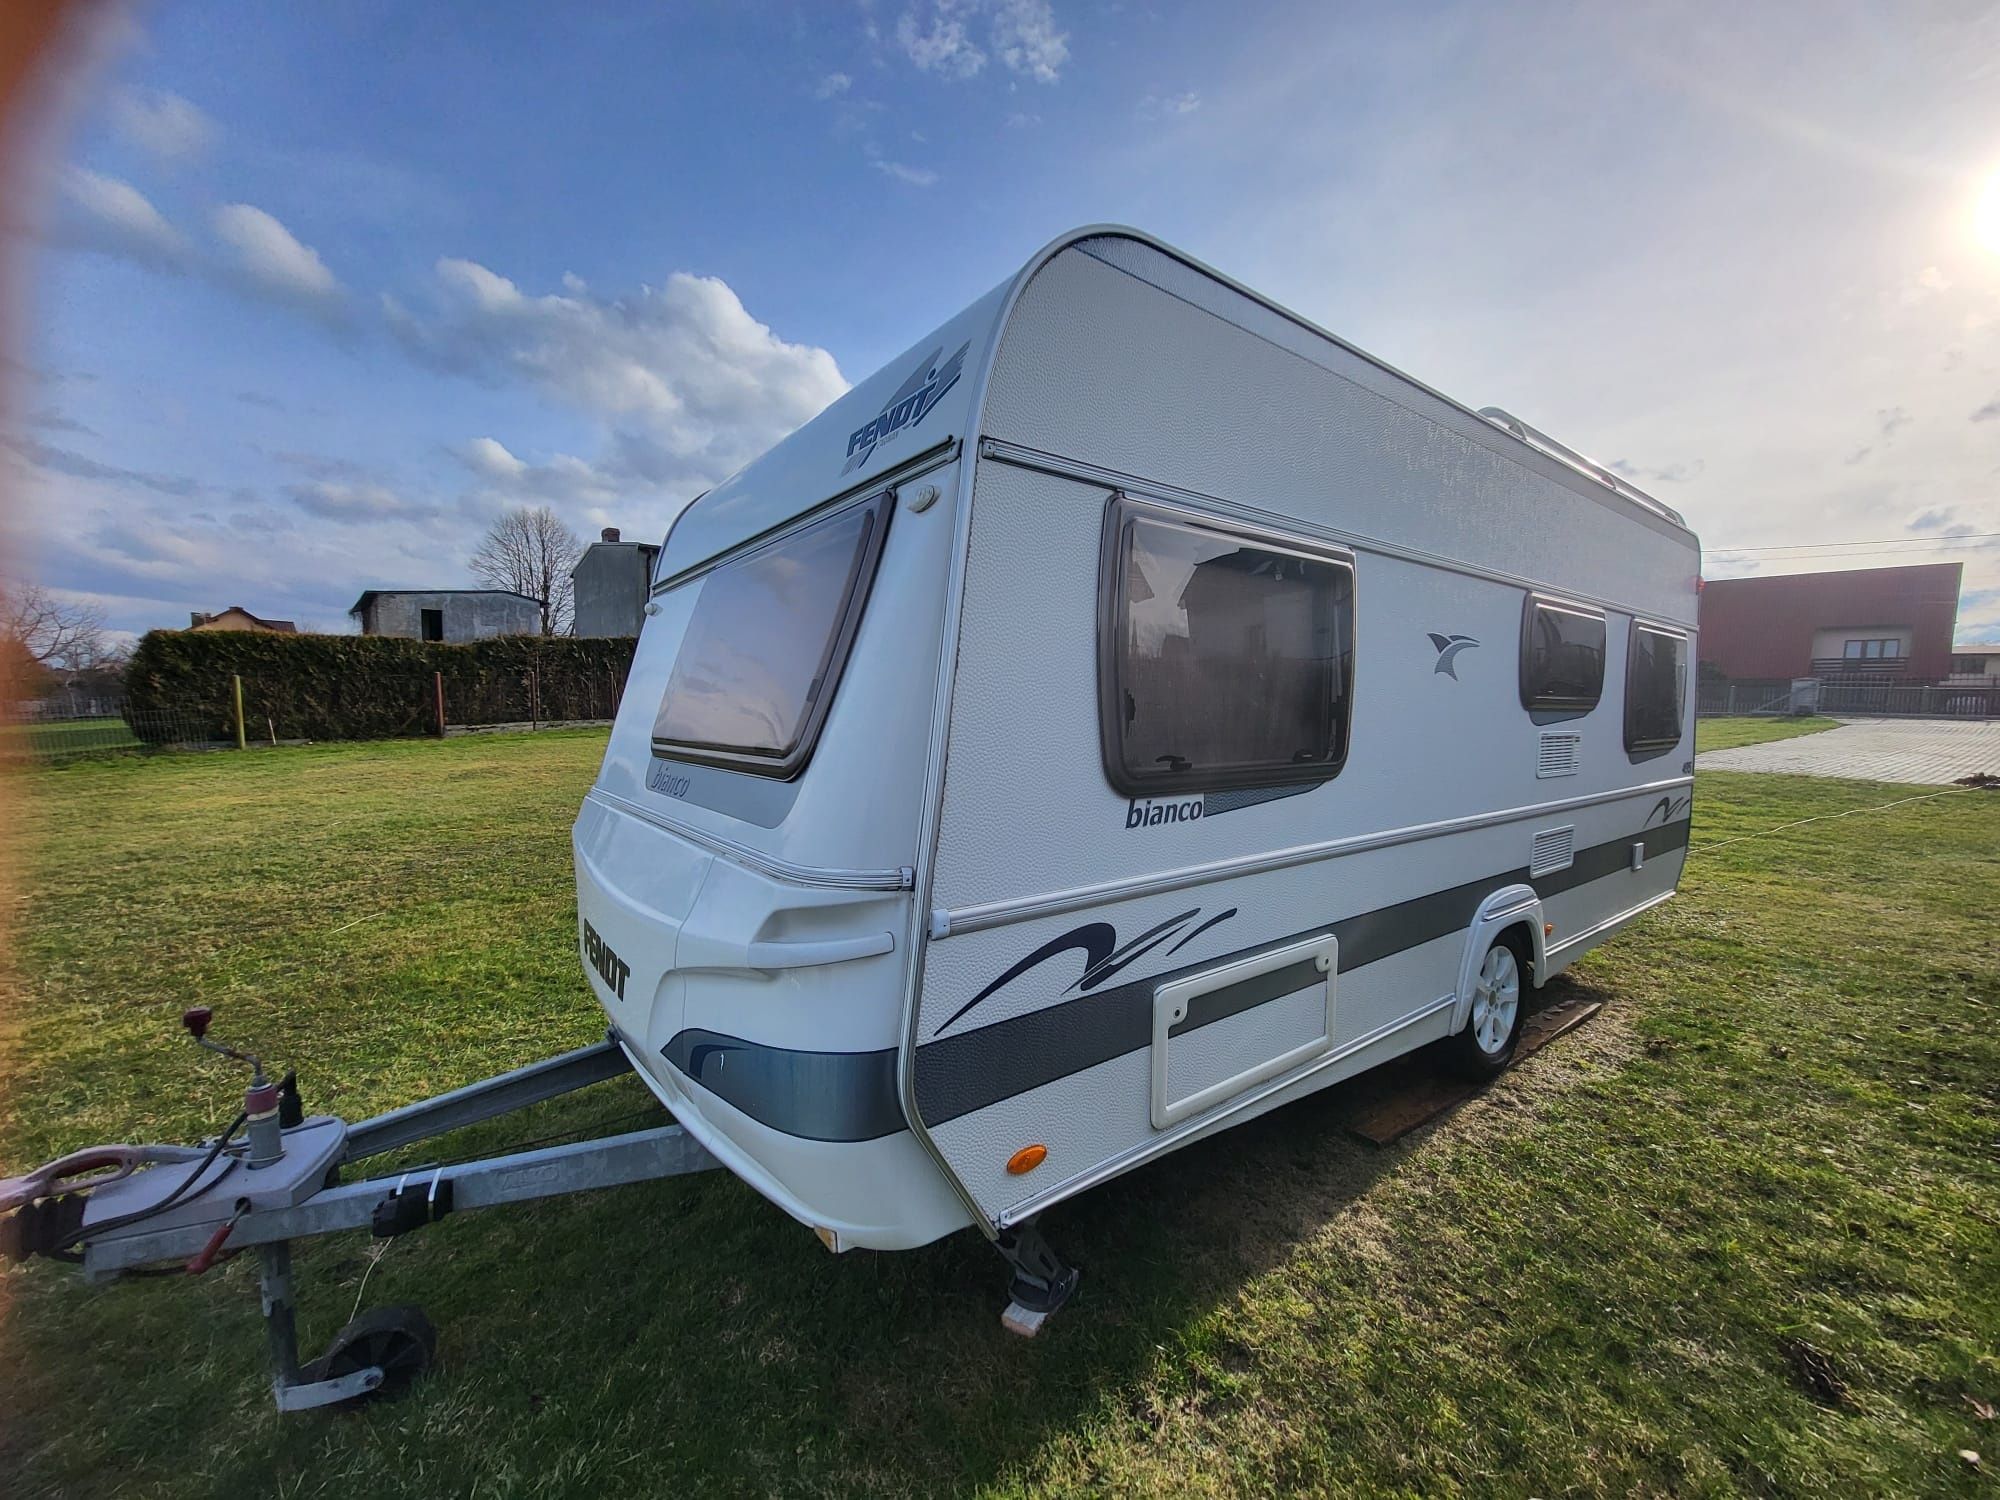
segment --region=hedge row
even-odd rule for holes
[[[434,674],[442,673],[447,723],[472,724],[609,717],[614,712],[636,644],[633,639],[569,639],[514,635],[461,644],[431,643],[383,637],[225,632],[153,631],[140,640],[126,674],[128,714],[141,738],[170,715],[213,728],[215,740],[235,737],[232,678],[242,678],[246,722],[250,736],[317,740],[382,738],[436,733]]]

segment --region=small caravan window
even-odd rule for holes
[[[1552,717],[1575,717],[1596,707],[1602,692],[1606,630],[1603,613],[1529,594],[1524,610],[1520,687],[1522,705],[1532,711],[1549,711]]]
[[[833,694],[874,573],[891,502],[884,493],[846,508],[719,565],[699,581],[697,598],[654,724],[652,746],[661,754],[781,778],[795,777],[807,761]]]
[[[1118,791],[1135,796],[1325,780],[1336,774],[1346,755],[1352,675],[1353,567],[1348,555],[1309,543],[1230,529],[1219,521],[1114,496],[1107,510],[1100,623],[1100,726],[1106,774]]]
[[[1634,622],[1631,630],[1626,678],[1625,743],[1628,753],[1659,752],[1673,748],[1681,740],[1685,674],[1686,638],[1678,634]]]

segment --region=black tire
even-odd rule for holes
[[[377,1389],[339,1405],[350,1408],[371,1399],[398,1394],[429,1368],[435,1355],[437,1333],[424,1312],[414,1305],[394,1305],[373,1309],[350,1322],[334,1338],[324,1354],[301,1370],[301,1380],[309,1383],[350,1374],[373,1366],[381,1368],[385,1379]]]
[[[1513,1062],[1531,985],[1532,964],[1517,930],[1511,929],[1494,939],[1475,976],[1475,993],[1466,1026],[1444,1043],[1444,1057],[1451,1070],[1468,1079],[1481,1082],[1502,1072]]]

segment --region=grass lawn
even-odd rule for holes
[[[836,1256],[725,1173],[454,1219],[381,1247],[356,1234],[301,1252],[308,1353],[362,1305],[421,1301],[442,1328],[439,1370],[402,1400],[352,1414],[277,1418],[268,1401],[251,1257],[202,1277],[94,1288],[48,1262],[0,1274],[0,1490],[12,1496],[567,1494],[1324,1492],[1411,1495],[1993,1494],[2000,1430],[1974,1403],[2000,1403],[2000,796],[1960,793],[1696,853],[1681,897],[1579,966],[1572,984],[1609,1000],[1606,1012],[1437,1126],[1386,1152],[1353,1143],[1325,1094],[1131,1174],[1049,1215],[1051,1238],[1087,1269],[1080,1297],[1032,1344],[999,1330],[1000,1262],[970,1231],[915,1253]],[[232,1114],[238,1075],[177,1038],[180,1007],[212,1002],[218,1031],[300,1068],[309,1106],[357,1116],[591,1039],[601,1024],[577,973],[566,828],[603,742],[591,732],[74,763],[19,778],[8,824],[24,846],[9,1020],[0,1037],[0,1171],[96,1140],[192,1137]],[[1907,788],[1707,773],[1696,796],[1695,848],[1799,818],[1887,801]],[[644,1093],[625,1079],[512,1127],[529,1136],[642,1108]]]
[[[1818,717],[1761,717],[1741,716],[1698,720],[1696,738],[1698,752],[1734,748],[1815,733],[1837,727],[1838,720]]]
[[[125,720],[114,715],[97,718],[17,722],[0,725],[0,759],[23,757],[50,759],[124,749],[137,749],[141,743]]]

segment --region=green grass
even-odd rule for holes
[[[2000,1430],[1970,1403],[2000,1401],[2000,939],[2000,797],[1965,792],[1697,852],[1680,898],[1581,964],[1570,986],[1608,999],[1607,1011],[1438,1125],[1384,1152],[1342,1134],[1338,1089],[1179,1153],[1051,1213],[1050,1236],[1087,1269],[1080,1297],[1032,1344],[999,1331],[999,1261],[970,1232],[910,1254],[836,1256],[724,1173],[450,1220],[381,1249],[359,1235],[318,1242],[299,1256],[309,1349],[363,1305],[420,1300],[443,1329],[439,1369],[406,1398],[353,1415],[276,1417],[265,1385],[253,1266],[239,1259],[205,1277],[94,1288],[47,1262],[0,1275],[0,1489],[11,1495],[1000,1494],[1302,1491],[1407,1495],[1992,1494]],[[603,741],[586,733],[88,762],[22,777],[12,823],[24,844],[11,1032],[0,1034],[0,1162],[11,1170],[86,1141],[190,1137],[228,1116],[236,1074],[175,1037],[183,1004],[213,1002],[220,1034],[253,1039],[303,1073],[309,1106],[359,1115],[587,1040],[601,1024],[577,974],[565,830]],[[1695,847],[1821,813],[1874,806],[1909,788],[1708,773],[1697,788]],[[525,1136],[626,1112],[644,1103],[628,1080],[518,1123]],[[1822,1358],[1845,1394],[1815,1399],[1795,1362]]]
[[[71,756],[139,748],[141,743],[124,719],[112,716],[97,718],[19,722],[0,725],[0,758],[27,756],[43,759],[57,759]]]
[[[1742,716],[1698,720],[1696,730],[1697,752],[1719,750],[1812,734],[1837,727],[1838,720],[1817,717],[1758,717]]]

